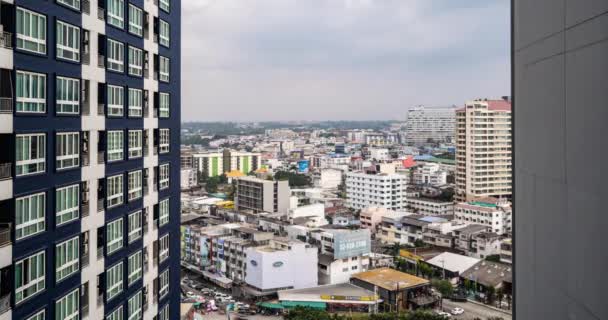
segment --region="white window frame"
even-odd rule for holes
[[[105,317],[105,320],[123,320],[123,306],[119,306],[119,307],[115,309]]]
[[[168,269],[159,275],[159,289],[158,293],[159,299],[160,299],[167,295],[169,291],[169,269]]]
[[[169,233],[168,233],[160,238],[159,238],[158,242],[159,252],[158,251],[159,258],[159,263],[161,263],[165,261],[165,260],[169,258],[169,252],[170,246],[169,237]]]
[[[128,130],[128,153],[129,159],[140,158],[143,154],[143,130]]]
[[[79,319],[80,305],[80,289],[76,287],[76,289],[67,294],[55,303],[56,312],[55,310],[56,317],[58,314],[58,310],[63,311],[63,313],[59,315],[61,320],[75,320]],[[68,301],[69,299],[73,299],[72,302]],[[69,310],[68,307],[72,307],[72,310]]]
[[[129,75],[141,77],[143,74],[143,50],[133,46],[128,46],[128,71]]]
[[[45,320],[45,315],[46,317],[45,310],[43,310],[45,309],[41,310],[27,318],[26,320]]]
[[[112,71],[119,72],[124,72],[125,57],[124,43],[108,38],[107,52],[107,69]]]
[[[124,288],[123,269],[123,262],[121,261],[108,269],[106,272],[106,288],[107,302],[114,298],[122,292]]]
[[[169,82],[170,80],[170,60],[168,57],[160,56],[159,54],[159,81],[165,82]]]
[[[16,159],[15,163],[16,169],[16,176],[24,176],[46,172],[46,134],[42,133],[36,133],[32,134],[20,134],[16,135],[16,141],[15,145],[16,155]],[[32,155],[32,150],[31,146],[34,139],[35,139],[37,144],[36,155]],[[22,145],[26,140],[29,147],[26,151],[23,147],[20,153],[19,147],[20,141]],[[34,171],[29,171],[28,166],[35,166]],[[23,160],[18,160],[20,155]],[[28,172],[24,172],[26,168]]]
[[[46,113],[47,83],[47,78],[46,74],[17,70],[16,73],[16,113],[30,113],[41,114]]]
[[[62,132],[56,134],[55,148],[56,154],[56,170],[62,170],[79,167],[80,165],[80,132]]]
[[[122,29],[124,28],[124,10],[125,12],[124,0],[107,0],[107,20],[108,24],[116,27]]]
[[[160,154],[169,153],[170,149],[170,129],[168,128],[163,128],[159,129],[159,152]]]
[[[45,290],[45,279],[46,257],[45,251],[41,251],[31,255],[24,259],[18,261],[14,263],[15,273],[15,305],[20,303]],[[22,272],[21,270],[22,281],[28,281],[20,287],[17,287],[17,273],[16,268],[21,265]],[[25,294],[29,288],[34,288],[34,291],[24,297],[24,292]],[[27,272],[23,269],[23,265],[27,259],[28,268]],[[31,263],[32,259],[36,259],[37,263]],[[38,259],[42,259],[42,261],[38,263]],[[31,273],[36,272],[36,275]]]
[[[170,219],[170,199],[168,198],[159,202],[158,206],[159,220],[159,226],[162,226],[168,224]]]
[[[170,24],[167,22],[161,19],[159,19],[159,44],[164,46],[166,47],[170,47]]]
[[[135,212],[128,215],[128,242],[131,243],[141,238],[143,233],[142,234],[143,222],[143,214],[141,210]]]
[[[55,266],[56,282],[59,282],[78,272],[80,265],[80,241],[78,236],[77,236],[56,245],[55,252]]]
[[[138,36],[143,36],[143,25],[144,21],[143,14],[143,10],[140,8],[132,4],[129,4],[129,32]]]
[[[107,162],[119,161],[124,159],[124,131],[120,130],[114,130],[110,131],[107,131]]]
[[[170,116],[170,94],[161,92],[160,94],[159,92],[159,117],[162,118],[169,118]]]
[[[132,88],[128,88],[128,117],[134,117],[141,118],[143,115],[143,90]]]
[[[46,223],[45,219],[46,213],[46,192],[40,192],[15,199],[15,240],[21,240],[41,233],[46,230]]]
[[[78,219],[80,210],[80,188],[79,184],[74,184],[72,185],[56,189],[56,225],[60,226]],[[67,207],[62,207],[63,204]]]
[[[75,78],[71,78],[67,77],[57,76],[56,79],[56,110],[55,110],[57,114],[63,114],[78,115],[80,112],[80,80]]]
[[[143,277],[143,255],[142,251],[139,251],[128,257],[128,286],[132,285]]]
[[[107,85],[107,102],[108,116],[121,117],[124,115],[124,87],[120,86],[111,85]]]
[[[131,297],[128,301],[128,320],[138,320],[142,319],[143,314],[142,309],[143,311],[142,305],[143,307],[143,294],[141,290],[140,290]]]
[[[81,9],[81,5],[80,0],[57,0],[58,3],[67,6],[76,10],[80,10]]]
[[[80,35],[81,31],[79,27],[70,24],[59,20],[56,20],[56,55],[58,59],[66,60],[76,62],[80,62],[80,47],[81,39]]]
[[[107,209],[123,204],[124,202],[124,178],[123,174],[118,174],[120,175],[116,175],[108,177],[106,182],[107,190]]]
[[[167,164],[163,164],[159,166],[159,171],[158,169],[159,175],[159,190],[162,190],[168,188],[170,184],[170,167],[168,163]]]
[[[158,4],[159,6],[159,8],[168,13],[170,12],[170,0],[159,0]]]
[[[143,196],[143,170],[133,171],[128,173],[128,201],[139,199]]]
[[[170,320],[169,315],[169,304],[168,304],[159,312],[159,316],[158,320]]]
[[[20,50],[41,54],[46,54],[47,50],[47,17],[44,15],[21,7],[17,7],[16,18],[16,36],[17,42],[16,47]],[[27,28],[30,31],[28,35],[24,33],[26,20],[29,22]],[[38,49],[29,49],[25,47],[25,44],[35,45]],[[37,29],[37,37],[31,34],[33,29]],[[21,16],[22,21],[18,21],[20,16]],[[29,19],[25,18],[29,15]],[[35,23],[33,17],[37,21]]]
[[[106,225],[106,234],[107,238],[106,241],[106,245],[107,255],[113,253],[122,248],[124,245],[123,241],[124,237],[124,222],[123,218],[119,218],[110,222]]]

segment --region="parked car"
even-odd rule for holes
[[[438,315],[443,317],[444,318],[448,319],[451,318],[451,314],[447,312],[439,311],[441,312],[437,312]]]
[[[464,313],[464,309],[457,307],[453,309],[452,308],[451,313],[454,315],[459,315]]]

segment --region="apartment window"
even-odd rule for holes
[[[136,212],[129,215],[128,218],[128,242],[130,243],[142,237],[142,212],[141,210]]]
[[[128,200],[130,201],[141,198],[142,194],[142,172],[143,171],[139,170],[137,171],[129,172],[128,175]]]
[[[129,117],[142,117],[143,98],[142,91],[143,90],[129,88],[128,103],[128,107]]]
[[[143,131],[141,130],[129,130],[128,133],[129,137],[128,146],[129,157],[130,159],[134,158],[138,158],[142,156],[142,149]]]
[[[124,102],[124,87],[120,86],[108,85],[107,88],[108,116],[113,116],[119,116],[117,117],[123,116]]]
[[[131,4],[129,4],[129,32],[136,35],[141,36],[143,35],[143,11],[139,8],[138,7]]]
[[[46,31],[47,25],[45,16],[29,10],[19,7],[16,9],[16,32],[17,48],[26,51],[42,54],[46,54]]]
[[[169,234],[166,234],[158,240],[158,261],[161,262],[165,261],[169,256]]]
[[[80,62],[80,45],[81,41],[80,34],[80,28],[70,24],[61,21],[57,21],[56,26],[56,52],[57,58],[63,59],[76,62]]]
[[[55,258],[56,276],[56,281],[58,282],[77,272],[79,269],[79,237],[75,237],[73,238],[61,243],[56,246]]]
[[[122,174],[113,176],[107,178],[107,207],[110,208],[119,205],[123,203],[123,176]]]
[[[69,293],[58,301],[56,302],[55,311],[55,320],[75,320],[79,319],[79,315],[80,305],[79,301],[80,295],[80,291],[77,287],[77,289]]]
[[[169,23],[161,19],[159,19],[159,43],[165,47],[169,47],[170,45],[170,27]]]
[[[46,135],[41,133],[42,134],[28,134],[16,135],[16,176],[21,176],[44,172],[46,171],[45,161],[46,151]]]
[[[139,291],[139,292],[133,295],[128,301],[128,320],[138,320],[142,319],[142,300],[143,298],[142,291]]]
[[[45,310],[40,310],[40,311],[31,316],[26,319],[28,320],[45,320]]]
[[[71,168],[78,167],[80,163],[80,136],[78,132],[71,132],[67,133],[56,133],[56,169],[58,170],[67,169]]]
[[[169,204],[169,199],[165,199],[161,201],[160,200],[158,208],[159,212],[159,226],[163,226],[169,222],[169,211],[170,213]]]
[[[108,152],[107,157],[108,161],[117,161],[123,159],[123,152],[124,147],[123,146],[124,140],[123,135],[123,131],[120,130],[116,131],[107,131],[107,150]]]
[[[107,52],[108,56],[107,60],[108,64],[108,69],[113,71],[120,72],[124,72],[124,43],[120,42],[110,39],[108,39],[108,48]]]
[[[46,113],[46,74],[18,71],[16,73],[16,111],[22,113]]]
[[[158,319],[161,320],[170,320],[169,315],[169,306],[168,304],[159,312],[159,316]]]
[[[79,114],[80,98],[80,80],[78,79],[63,77],[57,77],[56,82],[56,114]]]
[[[143,260],[142,258],[143,256],[142,251],[140,251],[128,257],[128,286],[132,285],[134,283],[138,280],[142,278],[142,264]]]
[[[166,270],[166,271],[162,273],[159,277],[159,284],[160,282],[159,289],[159,298],[161,298],[168,294],[169,290],[169,269]]]
[[[106,273],[106,292],[108,301],[115,297],[123,291],[123,263],[121,262],[108,269]]]
[[[170,0],[159,0],[159,5],[160,9],[161,9],[168,13],[170,10]]]
[[[123,247],[123,219],[121,218],[111,222],[107,224],[106,228],[107,240],[107,253],[108,255],[118,250]]]
[[[159,153],[168,153],[170,148],[170,129],[160,129],[159,132]]]
[[[67,187],[59,188],[56,191],[56,225],[58,226],[69,222],[78,219],[79,215],[79,185],[75,184]]]
[[[15,199],[15,239],[19,240],[45,231],[45,218],[46,194],[43,192]]]
[[[58,3],[61,4],[65,5],[76,10],[80,10],[80,0],[57,0]]]
[[[164,164],[159,166],[159,189],[164,189],[169,187],[169,164]]]
[[[44,290],[45,288],[45,252],[42,251],[15,263],[14,269],[15,279],[15,304],[17,304]]]
[[[106,316],[105,320],[123,320],[123,307],[121,306],[119,307]]]
[[[170,76],[170,62],[169,58],[163,56],[159,56],[159,76],[160,74],[159,80],[165,82],[169,82]]]
[[[107,0],[107,18],[108,24],[112,25],[119,28],[124,28],[124,0]]]
[[[170,116],[170,94],[168,93],[160,93],[159,96],[159,117],[162,118],[169,118]]]
[[[128,47],[129,55],[128,57],[129,61],[129,70],[128,68],[129,75],[138,76],[142,76],[143,64],[143,52],[142,50],[135,47],[130,46]]]

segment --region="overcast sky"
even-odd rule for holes
[[[510,93],[510,31],[509,0],[182,0],[182,121],[348,120],[403,119],[408,108],[415,105],[458,105],[469,99],[484,97],[499,97]]]

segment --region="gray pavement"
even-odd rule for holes
[[[484,320],[488,319],[490,317],[499,317],[505,320],[512,320],[512,315],[506,312],[504,312],[482,305],[470,302],[456,302],[444,299],[443,302],[443,307],[444,311],[448,312],[454,308],[457,307],[461,308],[465,311],[464,314],[456,316],[453,315],[450,319],[468,320],[473,320],[477,318]]]

